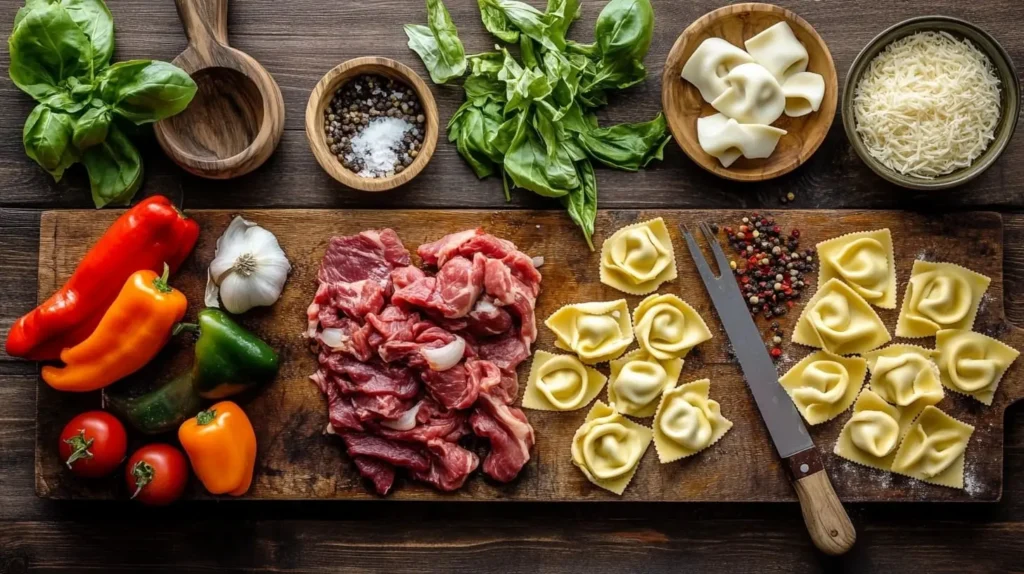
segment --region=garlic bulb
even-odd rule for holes
[[[291,267],[274,234],[252,222],[236,216],[218,240],[214,258],[209,268],[205,299],[206,306],[218,307],[218,295],[225,309],[232,313],[242,313],[254,307],[271,305],[279,299]]]

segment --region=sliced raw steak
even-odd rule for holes
[[[353,461],[362,476],[370,480],[374,486],[375,491],[382,496],[386,495],[390,490],[393,485],[395,478],[395,467],[382,460],[367,457],[355,456]]]
[[[452,491],[461,487],[470,473],[474,471],[479,465],[479,459],[476,454],[453,443],[442,440],[434,440],[427,443],[427,449],[430,461],[430,470],[423,472],[412,472],[413,478],[430,484],[443,491]]]

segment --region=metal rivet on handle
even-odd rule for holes
[[[809,470],[809,465],[805,463],[800,465],[800,471],[803,473],[807,473]]]

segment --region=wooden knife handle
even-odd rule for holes
[[[846,512],[834,490],[815,447],[786,459],[793,481],[793,485],[800,502],[802,515],[811,538],[817,548],[828,555],[840,555],[850,550],[856,539],[856,532]]]

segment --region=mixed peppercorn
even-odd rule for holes
[[[727,226],[722,228],[731,247],[738,256],[729,262],[751,313],[755,318],[760,315],[768,320],[786,315],[806,288],[805,276],[814,270],[814,252],[810,249],[800,250],[799,245],[800,229],[793,229],[786,235],[772,217],[755,213],[741,219],[741,224],[735,227]],[[773,322],[770,336],[771,356],[775,359],[781,357],[782,330],[778,322]]]

